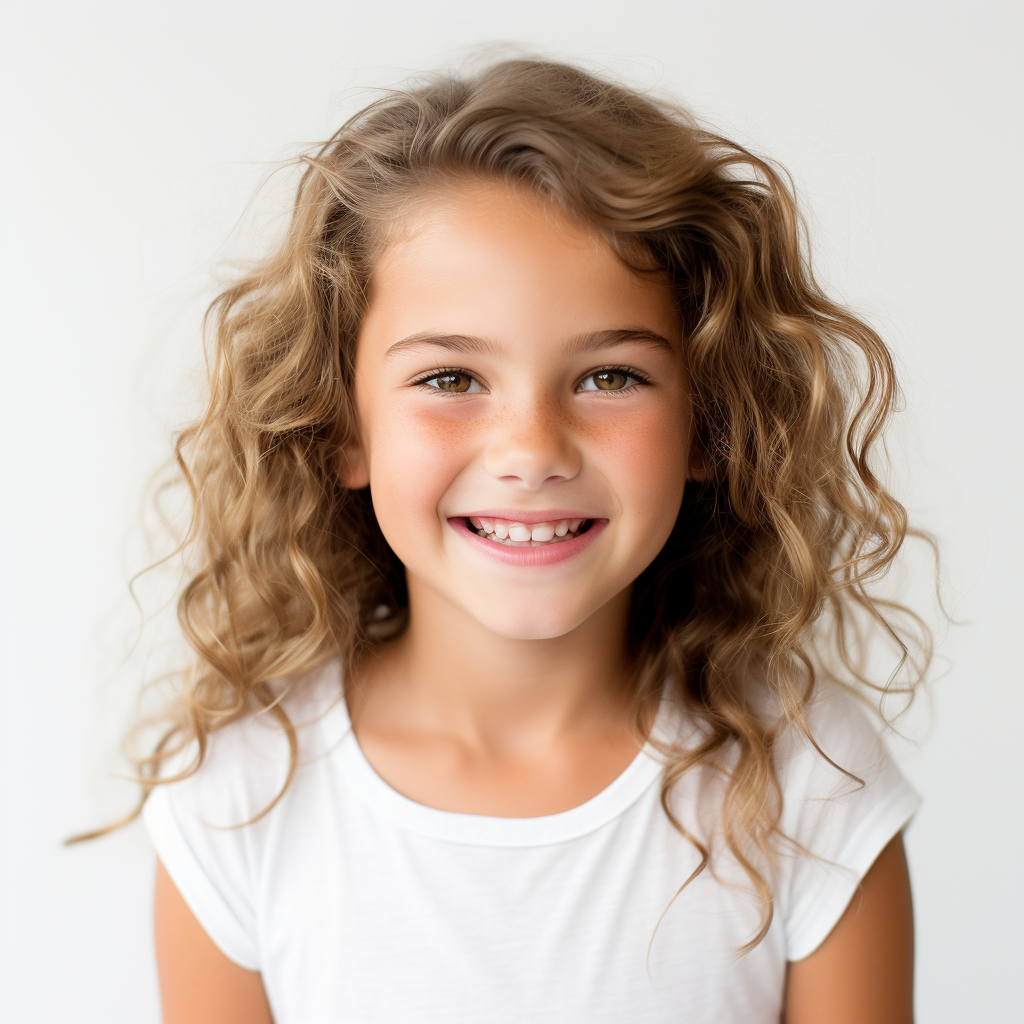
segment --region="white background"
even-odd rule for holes
[[[331,132],[367,96],[351,88],[398,83],[410,72],[450,62],[480,42],[513,41],[584,61],[646,87],[675,92],[719,128],[788,165],[805,200],[825,283],[878,326],[900,359],[907,400],[893,448],[897,487],[917,522],[938,534],[945,560],[945,596],[960,624],[943,633],[930,719],[915,718],[919,746],[903,748],[904,764],[926,801],[908,836],[918,920],[918,1012],[923,1023],[1020,1020],[1021,809],[1018,732],[1024,719],[1020,646],[1021,514],[1020,145],[1019,5],[985,2],[945,9],[940,4],[642,0],[609,4],[560,0],[491,4],[475,0],[383,3],[180,0],[172,5],[62,1],[7,12],[3,45],[3,298],[3,648],[0,714],[3,807],[0,1017],[6,1024],[153,1022],[158,1018],[148,910],[153,858],[138,824],[99,842],[63,850],[61,838],[128,806],[129,790],[109,778],[116,736],[131,713],[145,646],[124,661],[136,615],[126,592],[127,578],[145,563],[139,512],[145,480],[166,454],[169,433],[187,414],[202,306],[219,262],[252,246],[283,206],[291,178],[274,179],[239,229],[247,201],[270,166]]]

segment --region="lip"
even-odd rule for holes
[[[471,511],[462,514],[461,518],[477,517],[502,519],[529,525],[546,522],[556,522],[560,520],[575,519],[589,519],[597,521],[602,518],[590,512],[575,510],[556,509],[552,510],[530,511],[511,509],[493,509],[480,511]]]
[[[455,533],[486,555],[506,565],[522,567],[541,567],[554,565],[575,557],[588,547],[607,525],[608,520],[558,511],[555,518],[592,518],[592,525],[587,531],[569,540],[533,547],[514,547],[493,542],[482,537],[467,526],[465,516],[451,517],[447,520]],[[471,515],[508,519],[525,524],[550,521],[551,513],[517,513],[510,515],[506,511],[475,512]],[[532,518],[523,518],[525,514]]]

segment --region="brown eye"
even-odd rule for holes
[[[612,367],[592,372],[584,378],[576,388],[577,392],[591,392],[598,391],[618,393],[625,392],[633,392],[637,386],[650,384],[639,372],[635,373],[626,368],[616,368]]]
[[[437,381],[437,387],[442,390],[459,393],[468,391],[470,384],[470,378],[463,374],[446,374],[435,378]]]
[[[482,390],[479,384],[470,374],[460,371],[446,371],[434,375],[419,382],[440,391],[450,394],[462,394]]]
[[[627,384],[630,379],[630,374],[625,374],[620,370],[602,370],[595,374],[591,374],[590,378],[596,386],[598,391],[621,391]]]

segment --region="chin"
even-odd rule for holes
[[[588,617],[584,612],[574,609],[575,614],[566,614],[565,609],[561,609],[559,614],[554,615],[545,609],[539,609],[535,606],[518,608],[506,607],[499,610],[497,614],[481,615],[478,608],[473,613],[475,618],[483,625],[497,635],[517,640],[541,640],[552,639],[562,636],[576,628]]]

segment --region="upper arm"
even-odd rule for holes
[[[784,1024],[913,1024],[913,921],[910,882],[901,834],[897,834],[887,845],[863,879],[842,917],[822,944],[806,958],[789,964],[788,970]]]
[[[156,953],[164,1024],[274,1024],[259,973],[247,970],[230,960],[213,942],[195,918],[159,860],[156,877],[154,914]]]

